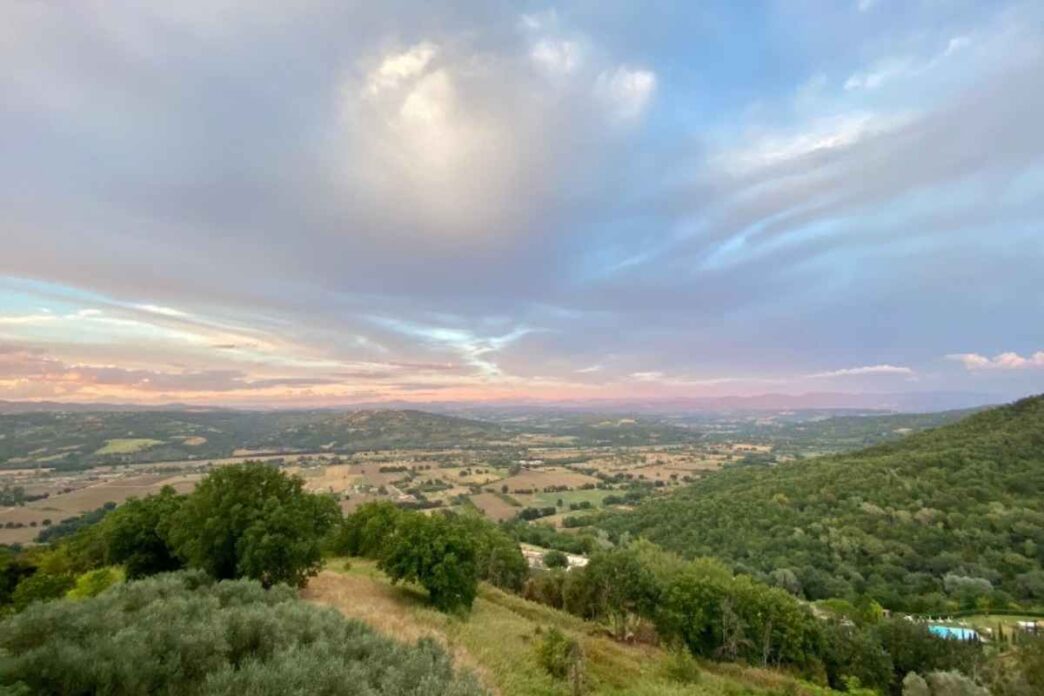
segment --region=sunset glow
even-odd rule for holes
[[[334,407],[367,402],[648,400],[756,394],[962,392],[988,402],[1044,391],[1044,9],[1041,3],[463,3],[247,2],[223,0],[153,4],[13,2],[0,9],[0,145],[0,400]]]

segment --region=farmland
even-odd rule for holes
[[[724,419],[696,425],[675,423],[671,418],[628,418],[578,414],[537,415],[487,421],[415,411],[362,411],[345,413],[323,412],[251,413],[223,412],[37,413],[0,415],[0,489],[12,492],[0,513],[0,544],[30,543],[45,527],[109,504],[157,492],[166,485],[185,492],[211,469],[248,459],[267,462],[304,478],[306,490],[334,495],[346,513],[366,501],[384,500],[419,509],[473,508],[495,521],[511,520],[529,507],[540,511],[538,522],[562,528],[565,518],[577,519],[603,509],[627,509],[645,497],[662,494],[724,468],[767,463],[803,454],[795,444],[795,432],[812,432],[814,448],[842,449],[857,433],[876,432],[872,425],[853,426],[850,419],[795,421],[792,415],[779,429],[786,452],[777,449],[764,426],[736,428],[744,437],[726,438]],[[934,420],[923,417],[883,416],[880,429],[907,431]],[[830,433],[838,433],[839,441],[831,444]]]

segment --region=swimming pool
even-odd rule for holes
[[[979,640],[979,634],[974,630],[969,628],[940,625],[929,625],[929,631],[935,635],[944,638],[962,640]]]

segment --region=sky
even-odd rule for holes
[[[0,4],[0,399],[273,406],[333,406],[375,401],[655,399],[753,394],[971,392],[1012,398],[1044,389],[1044,3],[966,0],[785,0],[758,2],[505,1],[185,0],[174,3],[19,0]]]

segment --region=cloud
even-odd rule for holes
[[[948,359],[958,361],[967,369],[971,371],[990,370],[1009,370],[1044,369],[1044,351],[1039,351],[1025,357],[1013,352],[1001,353],[991,358],[975,353],[963,353],[946,355]]]
[[[37,387],[46,385],[54,391],[74,393],[100,387],[120,387],[136,391],[187,394],[269,389],[277,387],[296,387],[332,384],[333,380],[326,378],[285,377],[251,378],[239,370],[198,370],[160,371],[148,369],[134,369],[104,365],[69,364],[38,352],[10,347],[0,353],[0,395],[6,390],[17,392],[20,386],[29,383]]]
[[[582,61],[582,50],[577,42],[566,40],[554,40],[545,38],[536,42],[530,52],[530,56],[534,63],[547,72],[553,75],[568,75],[574,73],[579,67]]]
[[[133,306],[137,309],[147,312],[172,317],[188,317],[187,313],[174,308],[148,304],[141,304]]]
[[[378,96],[384,91],[398,88],[403,84],[424,74],[429,64],[436,55],[438,47],[430,42],[422,42],[399,53],[393,53],[385,56],[378,66],[371,71],[366,77],[365,92],[368,96]]]
[[[814,373],[807,376],[814,379],[858,376],[902,376],[911,377],[916,374],[912,368],[885,364],[874,365],[840,369]]]
[[[611,393],[796,388],[822,365],[910,366],[922,388],[1044,389],[1040,371],[937,369],[936,356],[993,335],[1023,356],[1040,347],[1044,156],[1041,9],[1034,4],[961,4],[940,16],[931,3],[865,16],[798,3],[673,5],[652,8],[625,3],[574,3],[523,17],[515,6],[474,2],[287,3],[225,1],[176,9],[97,3],[70,12],[52,3],[7,3],[0,12],[9,40],[1,42],[0,199],[5,213],[0,272],[0,340],[38,348],[63,365],[192,376],[257,394],[263,380],[317,379],[315,404],[350,399],[352,378],[381,398],[397,398],[399,385],[427,386],[449,398],[513,394]],[[154,395],[131,376],[121,385],[94,384],[86,394]],[[881,374],[851,374],[845,387],[876,388]],[[773,71],[750,69],[758,56],[773,61]]]
[[[639,118],[644,112],[652,98],[656,88],[657,80],[655,73],[646,69],[621,66],[614,69],[605,71],[599,74],[595,86],[596,93],[604,100],[612,115],[619,120],[629,121]]]

